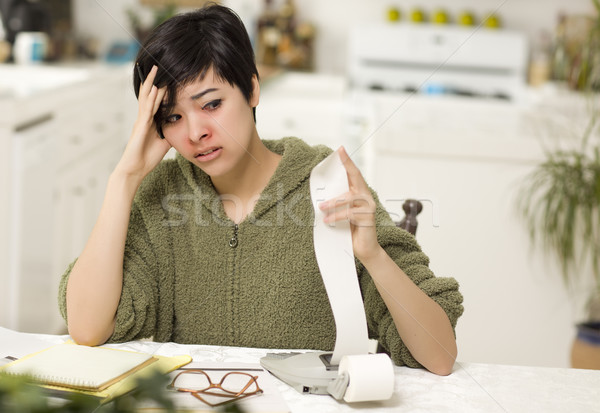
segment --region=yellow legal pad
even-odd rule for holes
[[[62,390],[66,389],[95,396],[107,401],[111,399],[134,389],[136,380],[141,377],[146,377],[156,372],[167,373],[191,362],[191,356],[181,356],[167,357],[110,348],[81,346],[76,344],[66,343],[53,346],[2,366],[0,370],[9,374],[22,375],[27,375],[48,387]]]

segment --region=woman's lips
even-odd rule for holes
[[[218,157],[222,151],[222,148],[218,147],[216,148],[212,148],[205,150],[202,152],[196,155],[195,158],[196,159],[201,162],[204,162],[212,160]]]

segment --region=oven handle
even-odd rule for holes
[[[51,121],[54,117],[52,113],[47,113],[28,120],[22,123],[18,124],[14,127],[14,132],[18,133],[23,132],[36,127],[47,122]]]

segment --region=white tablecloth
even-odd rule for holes
[[[303,395],[277,379],[277,388],[293,413],[316,413],[366,411],[375,413],[392,412],[484,412],[489,413],[500,412],[587,413],[600,412],[600,371],[554,368],[546,368],[457,362],[452,374],[446,377],[437,376],[424,370],[395,366],[396,379],[394,396],[389,401],[350,404],[337,401],[328,396]],[[183,354],[190,354],[195,362],[257,363],[262,356],[274,350],[212,346],[188,345],[136,341],[108,346],[169,356]],[[0,327],[0,358],[8,355],[19,357],[49,345],[65,342],[70,337],[19,333]]]

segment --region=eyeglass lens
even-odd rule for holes
[[[173,384],[173,387],[193,391],[209,391],[216,394],[220,390],[233,394],[255,392],[259,390],[258,385],[251,375],[245,373],[231,372],[221,376],[217,374],[213,374],[214,378],[210,379],[208,375],[198,371],[189,371],[179,375]]]

